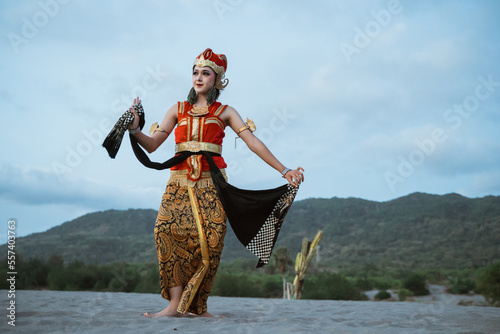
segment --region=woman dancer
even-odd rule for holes
[[[192,75],[192,87],[187,100],[173,105],[166,113],[160,125],[153,124],[149,136],[141,132],[137,107],[141,102],[139,98],[134,99],[134,105],[130,110],[134,116],[134,121],[128,126],[135,152],[141,162],[149,161],[141,151],[137,143],[150,153],[155,151],[175,129],[176,155],[187,153],[182,161],[171,167],[171,175],[161,202],[154,230],[160,273],[161,296],[170,301],[168,307],[157,313],[144,313],[146,317],[184,316],[188,313],[209,317],[213,316],[207,310],[207,302],[220,260],[226,228],[226,216],[235,230],[234,221],[241,221],[242,232],[235,231],[242,243],[247,234],[244,214],[228,214],[228,208],[239,206],[247,207],[257,215],[265,211],[265,219],[244,243],[247,248],[259,256],[265,243],[273,242],[267,254],[268,258],[285,214],[295,194],[283,196],[266,201],[271,204],[261,210],[262,204],[252,210],[253,201],[245,193],[241,205],[233,204],[233,195],[220,198],[226,187],[223,179],[216,188],[214,170],[225,179],[226,164],[220,155],[226,126],[230,127],[256,155],[279,172],[295,188],[304,180],[302,167],[293,170],[285,167],[252,132],[253,128],[245,123],[235,109],[217,102],[220,92],[227,86],[228,80],[224,78],[228,63],[225,55],[213,53],[211,49],[207,49],[195,59]],[[267,241],[261,235],[269,232],[259,232],[263,224],[267,226],[279,225]],[[263,191],[257,197],[266,197],[268,193]]]

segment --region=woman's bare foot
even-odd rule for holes
[[[204,317],[214,317],[214,315],[210,314],[212,313],[206,312],[204,313],[203,313],[199,316]]]
[[[167,316],[174,317],[185,317],[186,315],[180,313],[175,310],[176,309],[173,310],[169,307],[168,307],[163,310],[157,313],[151,313],[147,312],[143,314],[145,316],[150,318],[154,318]]]
[[[200,315],[202,317],[206,317],[221,318],[225,318],[225,316],[221,315],[215,316],[208,312],[206,312]]]

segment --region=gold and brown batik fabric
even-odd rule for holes
[[[207,311],[207,300],[210,293],[220,260],[226,228],[226,215],[213,185],[201,188],[181,186],[174,183],[169,183],[163,196],[154,231],[157,253],[159,262],[161,293],[163,298],[170,300],[169,288],[183,286],[183,293],[177,311],[181,313],[191,312],[197,314],[201,314]]]

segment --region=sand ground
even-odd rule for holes
[[[457,300],[443,294],[436,300],[421,302],[332,301],[307,300],[291,301],[280,299],[209,297],[209,312],[226,317],[221,319],[208,318],[169,318],[149,319],[140,314],[146,311],[159,311],[168,304],[157,294],[47,291],[20,290],[16,292],[16,327],[9,326],[6,307],[9,301],[6,290],[0,290],[0,302],[4,315],[0,328],[0,332],[33,333],[178,333],[271,333],[275,334],[290,333],[458,333],[500,333],[500,308],[477,306],[460,306],[456,304]]]

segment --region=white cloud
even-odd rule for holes
[[[0,169],[1,180],[0,187],[1,198],[20,204],[37,206],[46,204],[57,205],[74,205],[97,208],[120,207],[138,207],[147,206],[155,200],[154,195],[161,194],[162,189],[148,186],[143,187],[132,184],[125,178],[120,182],[114,183],[97,176],[88,176],[83,177],[74,175],[57,175],[54,171],[35,168],[22,168],[17,166],[3,165]]]
[[[116,160],[109,159],[99,142],[137,92],[141,93],[146,111],[146,127],[162,118],[168,107],[185,98],[190,87],[190,69],[194,58],[207,47],[226,54],[229,60],[228,76],[230,83],[220,100],[233,106],[245,117],[253,118],[258,128],[256,134],[263,137],[275,155],[287,165],[305,167],[307,180],[299,192],[299,198],[340,196],[385,200],[416,191],[435,193],[459,192],[469,196],[500,193],[495,168],[498,164],[499,88],[455,130],[443,118],[445,111],[474,93],[480,76],[500,79],[497,63],[500,53],[497,32],[500,24],[495,15],[499,5],[494,1],[401,2],[403,9],[348,63],[340,50],[340,42],[353,43],[356,27],[364,28],[374,18],[373,13],[387,8],[389,1],[363,2],[327,1],[310,3],[250,1],[228,2],[231,8],[222,14],[210,2],[146,1],[139,6],[128,1],[96,2],[74,0],[60,6],[58,13],[15,51],[7,38],[1,40],[3,61],[0,66],[4,79],[0,85],[0,110],[6,120],[0,138],[4,144],[0,161],[2,209],[31,220],[40,217],[55,224],[55,219],[69,219],[82,212],[109,208],[154,207],[158,204],[169,173],[145,170],[134,158],[126,137]],[[280,185],[283,181],[278,173],[239,148],[234,149],[234,135],[228,131],[223,155],[232,165],[232,184],[253,189]],[[384,171],[397,169],[400,155],[406,158],[417,148],[415,140],[426,140],[437,127],[445,130],[449,137],[393,192],[384,181]],[[41,8],[38,2],[1,2],[0,32],[5,36],[10,32],[22,34],[24,19],[30,20]],[[145,77],[158,66],[168,74],[154,89],[140,92]],[[173,137],[153,155],[153,160],[164,161],[173,154]],[[62,183],[53,168],[54,162],[67,166],[71,158],[75,159]],[[276,111],[289,113],[290,118],[276,118]],[[65,216],[57,214],[55,205],[62,205]],[[142,202],[135,202],[130,193],[138,194]]]

